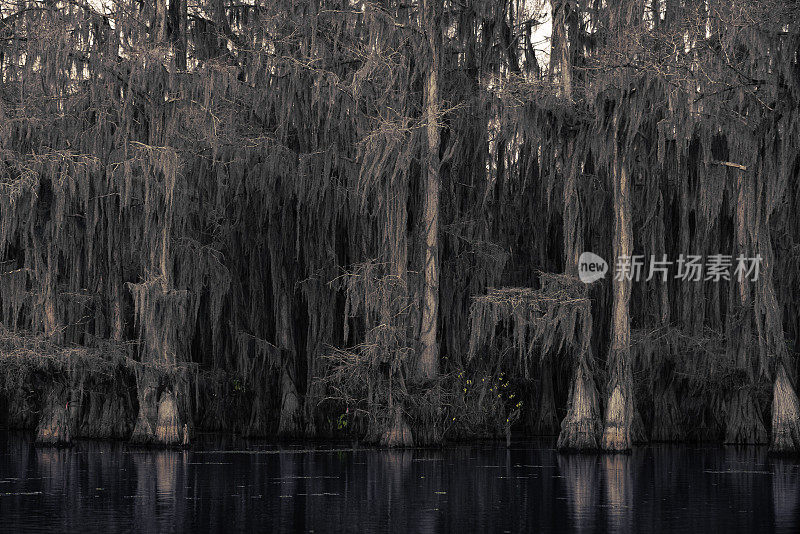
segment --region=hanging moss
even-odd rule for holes
[[[338,2],[277,2],[256,6],[211,3],[186,18],[151,4],[119,0],[107,15],[76,2],[3,13],[0,43],[0,319],[11,347],[28,347],[24,357],[2,355],[7,424],[33,428],[43,406],[53,421],[63,420],[56,397],[69,396],[78,414],[70,435],[132,437],[139,442],[177,443],[197,427],[270,436],[356,435],[401,444],[504,433],[520,419],[542,431],[561,419],[560,449],[602,446],[600,414],[605,412],[606,448],[626,449],[639,433],[657,439],[707,438],[771,442],[776,452],[797,448],[796,354],[798,283],[800,128],[796,5],[740,0],[691,11],[669,1],[657,18],[638,0],[591,6],[553,2],[551,65],[541,65],[531,40],[540,14],[487,1],[418,6],[391,1],[356,9]],[[758,281],[598,283],[588,289],[575,279],[577,256],[588,249],[613,262],[617,254],[762,256]],[[97,355],[101,345],[124,357]]]

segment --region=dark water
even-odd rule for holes
[[[119,443],[82,442],[67,450],[34,448],[28,436],[0,432],[0,530],[18,532],[212,531],[217,532],[354,532],[358,531],[451,532],[800,532],[800,466],[794,461],[769,458],[764,448],[739,448],[716,446],[645,446],[628,456],[561,456],[548,443],[514,442],[509,450],[502,444],[484,443],[433,450],[384,451],[363,449],[302,451],[308,444],[278,448],[250,443],[209,443],[194,451],[137,451]]]

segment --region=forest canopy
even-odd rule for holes
[[[800,449],[800,408],[795,389],[800,331],[800,3],[780,0],[579,0],[259,1],[0,0],[0,421],[11,427],[36,428],[39,441],[59,444],[75,437],[111,437],[165,445],[186,443],[194,431],[232,431],[255,436],[354,437],[394,447],[521,432],[559,435],[558,448],[628,450],[636,441],[688,439],[770,444],[777,453]],[[588,285],[579,279],[579,256],[586,250],[607,259],[612,271],[620,258],[693,255],[761,258],[759,277],[690,281],[671,276],[637,280],[612,275]]]

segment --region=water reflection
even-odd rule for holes
[[[566,481],[567,498],[576,533],[593,532],[596,528],[600,496],[598,484],[599,473],[598,466],[599,457],[595,455],[559,455],[558,460],[559,469]]]
[[[137,529],[147,531],[157,531],[172,530],[175,526],[184,524],[186,492],[185,476],[188,453],[181,451],[159,451],[157,452],[134,452],[127,455],[134,465],[136,486],[135,494],[130,496],[133,503],[134,523]],[[166,509],[173,510],[171,515],[160,514],[159,511]]]
[[[658,445],[640,448],[631,455],[558,455],[550,443],[516,442],[507,450],[503,444],[481,443],[436,450],[381,451],[349,448],[307,452],[307,445],[277,447],[255,442],[227,442],[234,451],[220,451],[214,443],[195,451],[147,451],[130,449],[122,444],[83,442],[68,450],[34,448],[28,436],[0,432],[0,529],[72,532],[138,531],[293,532],[393,531],[398,532],[604,532],[653,531],[797,532],[800,511],[800,470],[794,461],[768,458],[764,447],[742,447]]]
[[[608,527],[611,532],[630,532],[633,528],[633,496],[634,486],[632,465],[633,460],[631,456],[626,454],[614,454],[601,457],[605,483],[608,515]]]
[[[775,459],[772,463],[772,496],[776,529],[783,532],[796,532],[800,523],[800,467],[797,463],[783,459]]]

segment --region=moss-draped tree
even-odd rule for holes
[[[769,441],[779,453],[800,447],[800,412],[796,393],[800,224],[794,213],[800,204],[798,10],[791,2],[744,0],[723,4],[685,0],[604,2],[490,0],[402,2],[276,1],[251,3],[119,0],[104,7],[79,2],[0,2],[0,311],[5,422],[18,426],[37,424],[43,441],[60,442],[81,435],[127,437],[147,443],[178,444],[196,427],[258,435],[311,436],[350,434],[395,446],[519,430],[552,433],[561,421],[560,448],[626,450],[638,439],[716,438],[736,443]],[[731,255],[730,279],[692,281],[668,276],[639,281],[609,277],[586,287],[575,279],[579,253],[591,250],[615,263],[623,256]],[[734,271],[737,257],[761,257],[759,278],[737,277]],[[537,42],[550,29],[550,44]]]

